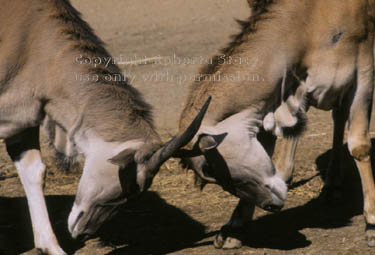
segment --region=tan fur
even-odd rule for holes
[[[117,66],[111,62],[107,67],[104,63],[95,66],[91,64],[83,64],[84,59],[105,58],[110,58],[101,41],[94,34],[88,24],[80,19],[80,15],[66,0],[33,0],[29,1],[17,0],[8,1],[4,0],[0,3],[3,9],[8,11],[0,14],[0,55],[0,85],[1,121],[11,123],[16,121],[21,122],[23,126],[38,125],[46,114],[65,130],[69,132],[79,123],[81,128],[92,129],[107,141],[125,141],[129,139],[148,138],[158,143],[159,139],[154,130],[151,113],[151,108],[143,99],[139,92],[129,85]],[[98,81],[88,81],[81,77],[98,75]],[[121,77],[116,81],[108,81],[104,78],[109,77]],[[9,130],[12,135],[17,130]]]
[[[278,1],[281,3],[277,6],[270,4],[267,6],[262,6],[247,22],[243,22],[243,32],[236,36],[234,40],[229,47],[223,50],[226,61],[229,56],[245,59],[248,58],[251,65],[241,64],[220,64],[218,59],[213,64],[202,69],[200,74],[204,75],[201,81],[196,82],[191,85],[189,94],[180,121],[180,129],[184,128],[203,103],[207,96],[211,95],[213,99],[209,110],[206,116],[206,121],[212,123],[218,122],[235,113],[250,107],[261,110],[265,109],[269,109],[277,102],[279,89],[277,84],[285,66],[288,66],[298,61],[298,57],[301,53],[299,50],[304,44],[300,36],[292,32],[297,29],[295,24],[302,24],[307,17],[294,11],[295,15],[292,19],[284,16],[283,11],[286,5],[290,7],[288,1]],[[240,72],[242,76],[253,74],[258,74],[265,80],[256,82],[248,81],[239,82],[221,81],[213,82],[208,79],[219,71],[226,74],[231,73]],[[279,63],[274,62],[274,55],[280,55]],[[300,1],[294,4],[298,6],[305,6],[304,1]],[[286,56],[284,52],[291,53]],[[288,41],[288,45],[282,42]]]
[[[97,193],[93,189],[97,188],[108,195],[107,200],[112,200],[117,194],[111,191],[121,190],[119,176],[119,167],[107,161],[111,154],[118,153],[117,149],[133,141],[146,145],[138,150],[134,158],[137,159],[152,155],[161,146],[159,137],[154,128],[150,106],[144,101],[140,93],[128,84],[104,47],[100,39],[96,37],[89,25],[82,20],[79,13],[72,7],[68,0],[0,0],[1,9],[0,18],[0,139],[4,139],[8,152],[15,164],[25,189],[32,221],[35,247],[44,254],[59,255],[65,254],[58,243],[50,223],[42,189],[45,166],[42,161],[39,144],[39,126],[45,120],[55,126],[56,144],[60,145],[59,149],[72,156],[77,148],[87,157],[80,184],[83,180],[90,179],[85,176],[89,168],[91,175],[97,174],[102,178],[94,178],[105,187],[91,182],[90,190],[78,188],[77,202],[81,198],[88,203],[96,204]],[[148,188],[154,175],[148,174],[141,182],[142,187]],[[87,208],[94,208],[89,206],[84,209],[91,222],[96,220]],[[103,211],[113,209],[108,206],[97,215],[103,223]],[[143,172],[152,171],[155,175],[158,169],[149,169],[142,167]],[[81,224],[82,228],[70,233],[75,237],[85,226]],[[69,227],[77,224],[78,220],[69,220]],[[86,63],[101,58],[101,63]],[[107,171],[101,175],[96,172],[104,169]],[[111,182],[104,184],[104,176]],[[139,177],[132,180],[137,185]],[[102,155],[93,156],[101,150]],[[70,219],[75,216],[72,210]],[[73,209],[78,208],[75,202]],[[110,60],[108,65],[104,59]],[[148,186],[143,185],[147,180]]]
[[[213,99],[205,120],[211,124],[222,120],[232,114],[250,107],[256,108],[260,111],[273,107],[278,99],[279,86],[277,86],[282,74],[282,70],[286,67],[290,68],[299,64],[309,66],[313,60],[307,54],[309,50],[321,46],[322,33],[329,33],[341,22],[345,22],[349,19],[356,21],[346,29],[353,40],[358,40],[365,36],[365,25],[361,17],[354,17],[354,13],[344,11],[346,5],[350,4],[354,10],[366,7],[366,1],[325,1],[313,1],[309,0],[295,1],[278,0],[273,1],[251,1],[257,8],[254,12],[255,16],[251,16],[248,21],[242,22],[243,30],[226,49],[222,51],[227,60],[229,56],[251,59],[254,63],[250,66],[235,64],[218,64],[220,56],[216,57],[213,65],[209,65],[203,68],[200,73],[201,80],[192,84],[180,120],[180,129],[184,129],[209,94]],[[219,71],[228,74],[239,72],[243,75],[254,73],[260,74],[265,80],[260,82],[232,82],[222,81],[212,82],[209,78]],[[335,53],[345,55],[343,50],[351,50],[343,47],[340,52]],[[320,19],[321,16],[332,16],[329,19]],[[311,24],[315,24],[315,28],[310,28]],[[332,15],[332,11],[338,14]],[[279,63],[275,63],[276,58]]]
[[[375,187],[368,159],[370,155],[369,120],[374,84],[374,34],[375,0],[248,0],[253,13],[247,22],[242,22],[243,30],[223,52],[224,56],[214,57],[214,64],[204,67],[201,72],[199,81],[193,83],[180,118],[180,130],[184,129],[208,96],[212,96],[212,103],[202,125],[213,126],[229,117],[247,110],[252,118],[262,122],[267,114],[275,111],[288,96],[294,96],[299,84],[307,85],[305,92],[308,99],[308,104],[324,110],[334,110],[343,116],[337,117],[340,127],[335,128],[335,133],[343,132],[346,120],[349,119],[349,134],[348,138],[349,150],[352,154],[360,171],[364,194],[364,214],[369,227],[375,224]],[[244,75],[255,73],[264,78],[259,81],[251,81],[214,80],[218,75],[230,77],[239,74]],[[248,58],[252,60],[252,65],[235,63],[225,64],[221,63],[232,58]],[[375,246],[375,230],[368,229],[367,234],[370,246]],[[285,93],[281,99],[281,83],[284,73],[288,74]],[[339,133],[334,143],[334,148],[342,143]],[[288,146],[290,151],[295,151],[295,141]]]

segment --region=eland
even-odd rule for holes
[[[251,221],[255,205],[270,211],[279,211],[283,205],[287,194],[287,186],[271,160],[275,141],[275,137],[265,130],[295,137],[303,130],[305,107],[300,99],[307,97],[308,103],[322,109],[335,109],[335,131],[342,133],[343,125],[349,119],[349,133],[348,140],[349,150],[357,165],[361,176],[364,199],[364,211],[367,227],[366,232],[369,246],[375,246],[375,188],[370,161],[370,149],[369,124],[374,82],[374,0],[248,0],[252,10],[252,14],[248,21],[241,22],[243,28],[241,33],[235,37],[234,41],[216,57],[213,65],[208,65],[202,69],[196,82],[192,83],[180,120],[180,133],[186,128],[208,96],[212,96],[212,103],[195,137],[187,147],[183,164],[194,171],[199,178],[207,183],[216,183],[240,199],[228,223],[222,227],[214,242],[216,248],[237,248],[242,245],[240,231],[247,222]]]
[[[67,0],[1,0],[0,27],[0,139],[4,139],[8,153],[15,164],[26,193],[34,235],[35,251],[45,254],[58,255],[66,254],[58,243],[50,222],[43,193],[43,184],[47,166],[42,162],[39,141],[39,126],[47,118],[65,138],[65,150],[72,156],[76,153],[84,154],[85,160],[83,172],[79,182],[77,194],[68,221],[69,230],[74,238],[93,234],[104,221],[114,214],[119,206],[148,188],[163,162],[178,152],[179,148],[185,146],[193,137],[208,106],[207,102],[190,126],[180,135],[163,145],[154,127],[150,107],[137,90],[130,86],[114,63],[92,65],[90,60],[111,58],[102,43]],[[121,75],[122,79],[115,79]]]

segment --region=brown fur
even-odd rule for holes
[[[238,113],[249,115],[248,126],[250,130],[252,120],[256,119],[261,124],[266,114],[274,112],[286,98],[295,96],[296,87],[301,88],[306,95],[307,104],[325,110],[334,110],[342,115],[335,123],[335,140],[333,148],[334,154],[342,147],[345,123],[348,116],[349,124],[348,146],[361,175],[364,198],[364,213],[367,225],[367,237],[369,246],[375,246],[375,234],[371,227],[375,224],[375,188],[370,161],[369,119],[374,86],[374,28],[375,0],[248,0],[249,5],[253,10],[253,14],[248,21],[242,23],[242,32],[234,38],[230,45],[221,52],[225,55],[215,56],[212,64],[203,68],[197,82],[192,83],[180,120],[180,130],[184,129],[208,95],[212,97],[212,102],[203,122],[204,127],[201,132],[213,133],[217,131],[235,134],[234,126],[243,124],[243,120],[236,122],[232,120],[243,115],[237,115],[225,122],[225,119]],[[184,162],[198,174],[204,178],[211,175],[202,171],[212,166],[202,165],[203,158],[191,157]],[[245,75],[251,73],[259,73],[264,79],[259,81],[247,80],[235,81],[214,79],[220,75],[230,77],[238,73]],[[222,157],[234,166],[243,162],[233,162],[233,154],[244,155],[239,142],[236,139],[237,150],[222,147]],[[232,58],[252,58],[254,65],[246,65],[236,62],[223,64]],[[286,148],[294,153],[297,141],[293,140]],[[285,91],[280,84],[284,77],[286,81]],[[334,165],[339,165],[339,157],[334,156]],[[256,161],[251,152],[246,151],[249,158]],[[270,121],[268,128],[277,126]],[[221,240],[218,247],[226,247]],[[278,119],[283,119],[286,115],[281,114]],[[285,92],[282,99],[281,91]],[[289,172],[284,177],[288,179]],[[293,135],[297,133],[292,129]],[[251,169],[252,165],[246,165]],[[263,147],[268,144],[262,143]]]
[[[213,64],[207,65],[201,69],[197,81],[191,84],[184,108],[181,115],[179,128],[183,130],[208,96],[213,98],[210,108],[205,118],[206,124],[214,124],[233,114],[248,108],[252,108],[262,114],[278,106],[280,95],[280,83],[284,68],[300,70],[306,70],[305,65],[309,65],[310,59],[302,60],[308,50],[313,47],[321,47],[317,45],[313,45],[308,41],[311,31],[303,26],[313,20],[313,10],[318,9],[318,4],[322,5],[323,1],[316,2],[309,0],[297,1],[275,0],[249,0],[249,5],[253,8],[251,17],[246,22],[240,22],[242,30],[226,48],[222,50],[222,54],[214,57]],[[220,72],[227,75],[232,75],[239,71],[241,74],[258,73],[265,79],[259,82],[247,81],[237,82],[223,81],[212,81],[213,77]],[[229,57],[249,58],[256,65],[248,67],[244,64],[222,64],[224,59],[228,61]],[[362,32],[358,31],[358,35],[352,35],[360,40]],[[338,1],[334,1],[331,8],[337,8]],[[306,77],[305,73],[301,73],[302,79]],[[325,24],[329,28],[335,24]],[[279,57],[274,57],[279,54],[283,54]],[[280,64],[274,63],[279,60]]]
[[[33,0],[29,1],[21,0],[8,1],[4,0],[0,4],[8,11],[0,14],[1,25],[0,30],[0,53],[2,57],[0,61],[0,96],[2,121],[14,122],[20,118],[23,126],[40,124],[44,114],[49,115],[58,125],[68,132],[75,128],[78,124],[85,129],[92,129],[107,141],[124,141],[137,138],[150,139],[159,144],[159,138],[155,131],[152,119],[151,106],[146,103],[139,92],[128,84],[127,79],[123,77],[119,68],[111,60],[107,67],[104,62],[95,66],[83,62],[95,58],[110,58],[109,54],[105,49],[103,43],[93,32],[90,26],[80,18],[80,14],[71,5],[68,0]],[[16,115],[10,116],[6,113],[16,111]],[[29,103],[27,108],[22,107],[24,101]],[[89,80],[81,77],[91,77]],[[13,104],[18,105],[13,110]],[[14,15],[21,12],[23,15]]]
[[[252,14],[248,20],[240,23],[242,27],[242,31],[234,37],[233,41],[227,47],[222,50],[222,54],[214,57],[213,65],[208,65],[202,68],[199,75],[200,79],[191,85],[185,106],[180,119],[180,130],[183,130],[208,95],[211,95],[213,99],[208,113],[206,116],[206,121],[212,124],[220,121],[233,114],[249,107],[258,108],[268,108],[278,100],[277,94],[278,90],[277,83],[280,77],[268,77],[267,69],[272,63],[266,62],[271,58],[270,53],[275,54],[284,50],[295,49],[295,51],[289,55],[290,59],[286,60],[292,63],[296,61],[297,55],[301,54],[298,50],[304,42],[295,37],[286,38],[295,27],[288,25],[293,22],[303,22],[307,17],[297,13],[293,13],[295,16],[293,20],[287,17],[283,14],[283,10],[288,3],[287,1],[250,1],[253,8]],[[219,72],[230,73],[240,72],[244,75],[254,73],[263,75],[264,81],[256,82],[249,81],[237,82],[225,82],[227,81],[214,82],[210,81],[215,73]],[[230,64],[223,64],[223,57],[227,61],[230,57],[250,58],[250,65],[254,64],[257,66],[249,68],[244,64],[240,65]],[[284,41],[288,41],[291,45],[279,45]],[[303,0],[296,5],[304,5]],[[274,6],[274,2],[278,2],[278,6]],[[278,70],[281,74],[282,66]],[[265,63],[256,63],[265,60]],[[254,55],[258,59],[253,59]]]
[[[243,21],[237,20],[238,23],[242,28],[240,33],[236,35],[232,36],[232,40],[227,47],[223,48],[220,55],[214,56],[212,64],[207,65],[201,68],[199,74],[204,77],[198,77],[202,80],[209,78],[209,75],[213,74],[220,69],[220,60],[222,56],[225,56],[226,60],[228,60],[228,57],[241,52],[239,48],[242,44],[248,41],[248,36],[251,34],[256,32],[257,28],[257,23],[263,19],[267,19],[266,14],[269,8],[273,1],[258,1],[250,4],[251,0],[249,3],[252,8],[252,13],[248,20]]]

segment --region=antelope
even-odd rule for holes
[[[74,203],[68,219],[68,227],[73,238],[92,234],[109,218],[116,212],[118,207],[147,189],[151,184],[161,165],[192,139],[198,129],[209,102],[204,105],[201,111],[185,132],[163,145],[154,127],[151,106],[147,104],[140,93],[128,83],[115,63],[91,65],[89,60],[93,58],[110,58],[101,41],[86,22],[81,19],[78,11],[73,8],[68,0],[1,0],[0,31],[0,139],[4,139],[7,151],[16,167],[25,190],[33,228],[35,248],[32,252],[54,255],[66,254],[58,243],[50,222],[43,193],[43,186],[46,168],[41,158],[39,139],[39,127],[46,118],[65,136],[69,156],[79,153],[84,155],[85,161]],[[89,77],[83,79],[76,77]]]
[[[369,246],[375,246],[375,188],[370,161],[371,144],[369,134],[369,124],[374,82],[373,64],[374,29],[373,25],[375,0],[248,0],[253,13],[242,25],[242,31],[222,53],[214,58],[214,64],[205,66],[201,71],[197,80],[191,84],[184,108],[180,116],[179,132],[183,131],[208,96],[212,97],[211,106],[204,118],[201,126],[194,138],[184,150],[189,150],[182,162],[186,167],[195,171],[196,175],[206,183],[215,183],[221,185],[223,189],[240,198],[239,202],[228,223],[222,227],[214,242],[216,248],[239,248],[242,244],[241,230],[251,219],[255,206],[271,211],[281,210],[287,194],[287,188],[282,176],[275,167],[270,157],[274,149],[275,137],[264,130],[297,137],[303,128],[305,107],[301,98],[308,98],[308,104],[325,110],[334,109],[335,129],[335,139],[342,141],[343,125],[349,120],[348,146],[360,173],[364,198],[364,214],[367,226],[366,231]],[[252,79],[255,73],[259,78]]]

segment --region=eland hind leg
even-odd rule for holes
[[[368,245],[374,247],[375,245],[375,190],[374,179],[370,160],[371,144],[370,138],[368,132],[368,123],[366,119],[368,119],[367,114],[368,113],[352,112],[351,117],[348,141],[349,150],[354,159],[360,174],[362,189],[364,200],[364,215],[366,222],[366,232],[368,241]]]
[[[50,117],[46,116],[42,126],[45,131],[48,135],[49,140],[54,150],[55,154],[55,159],[56,167],[60,170],[64,172],[69,172],[75,165],[75,153],[72,145],[69,140],[68,133],[59,126]]]
[[[366,232],[368,241],[368,245],[374,247],[375,245],[375,190],[374,179],[370,160],[371,146],[371,142],[368,131],[368,112],[361,112],[353,110],[351,113],[350,122],[348,141],[349,150],[355,161],[360,175],[362,186],[362,191],[364,199],[364,215],[366,222]]]
[[[348,148],[350,153],[353,157],[357,166],[360,175],[364,200],[364,215],[366,222],[366,234],[369,246],[374,247],[375,245],[375,186],[371,162],[371,142],[369,132],[369,125],[371,114],[374,86],[374,56],[373,52],[374,42],[372,33],[365,42],[361,44],[359,52],[358,62],[357,83],[355,94],[350,108],[349,121]]]
[[[345,127],[346,122],[348,118],[348,110],[345,103],[343,106],[339,108],[332,111],[332,117],[334,121],[333,144],[328,167],[325,174],[325,183],[323,191],[325,195],[325,198],[329,201],[335,201],[341,197],[341,192],[342,184],[344,177],[344,173],[342,167],[343,143]]]
[[[52,255],[61,255],[66,254],[60,247],[51,226],[43,193],[43,189],[45,173],[45,166],[43,162],[42,163],[39,141],[39,127],[36,127],[27,129],[19,134],[5,140],[8,153],[10,156],[16,167],[25,190],[28,203],[34,235],[35,252]]]

